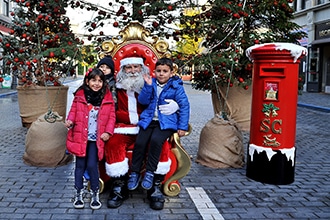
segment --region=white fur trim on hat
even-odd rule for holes
[[[129,64],[139,64],[143,65],[144,63],[142,58],[140,57],[127,57],[129,58],[125,58],[120,61],[120,67],[122,67]]]

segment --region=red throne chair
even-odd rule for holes
[[[149,67],[151,75],[154,77],[154,71],[157,60],[162,57],[169,57],[171,56],[168,50],[168,43],[165,41],[160,39],[156,36],[150,36],[150,32],[147,30],[138,22],[133,21],[127,25],[124,29],[119,32],[119,36],[113,38],[102,43],[102,50],[100,56],[111,55],[113,58],[115,65],[115,75],[119,71],[120,65],[120,60],[127,57],[143,57],[145,65]],[[182,178],[187,175],[191,167],[191,159],[180,143],[180,138],[176,132],[166,143],[165,141],[163,148],[167,147],[170,148],[169,155],[172,162],[170,170],[165,177],[165,179],[162,184],[164,194],[168,196],[174,196],[178,195],[181,189],[179,181]],[[100,178],[101,186],[100,190],[102,191],[106,182],[110,180],[105,171],[104,166],[100,165]],[[131,145],[127,151],[127,157],[131,160],[132,156],[132,152],[134,145]],[[186,134],[187,136],[191,132],[191,128],[189,125],[189,130]]]

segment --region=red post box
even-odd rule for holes
[[[253,62],[252,108],[251,111],[250,136],[247,155],[247,167],[246,176],[260,182],[279,185],[284,184],[291,184],[294,180],[295,158],[296,114],[297,110],[298,86],[298,77],[300,58],[307,54],[307,49],[297,45],[289,43],[269,43],[253,46],[247,49],[246,54]]]

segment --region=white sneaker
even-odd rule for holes
[[[73,204],[74,208],[79,209],[85,208],[84,207],[83,192],[83,190],[77,190],[77,191]]]
[[[94,210],[100,209],[102,205],[99,199],[99,192],[97,189],[96,191],[92,191],[92,193],[90,194],[92,194],[91,198],[90,207]]]

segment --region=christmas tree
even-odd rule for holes
[[[76,38],[70,29],[70,22],[69,18],[65,16],[68,1],[60,0],[39,1],[33,0],[26,1],[22,0],[16,0],[17,5],[11,14],[12,18],[11,29],[9,35],[2,35],[0,39],[0,43],[3,49],[2,56],[4,66],[3,68],[4,72],[11,72],[18,77],[18,84],[26,86],[35,85],[61,85],[60,79],[70,74],[74,74],[75,67],[74,62],[80,58],[79,47],[84,43]]]
[[[255,1],[249,0],[239,0],[225,1],[219,0],[191,1],[187,0],[177,1],[154,0],[150,1],[138,0],[120,0],[110,1],[106,4],[99,6],[87,1],[70,1],[70,7],[84,9],[91,11],[97,11],[97,15],[90,21],[86,21],[86,27],[89,32],[88,39],[93,40],[99,46],[105,37],[102,28],[109,24],[120,29],[132,20],[137,20],[150,30],[151,34],[169,39],[173,39],[178,42],[178,51],[174,48],[172,52],[174,62],[178,65],[180,70],[187,66],[195,68],[193,88],[201,90],[214,90],[217,85],[238,86],[248,89],[251,83],[252,71],[252,64],[245,55],[245,50],[252,45],[271,42],[281,42],[298,43],[298,40],[305,36],[298,25],[290,21],[293,17],[292,0],[259,0]],[[194,48],[194,52],[186,53],[182,47],[193,42],[202,42],[199,49]]]

